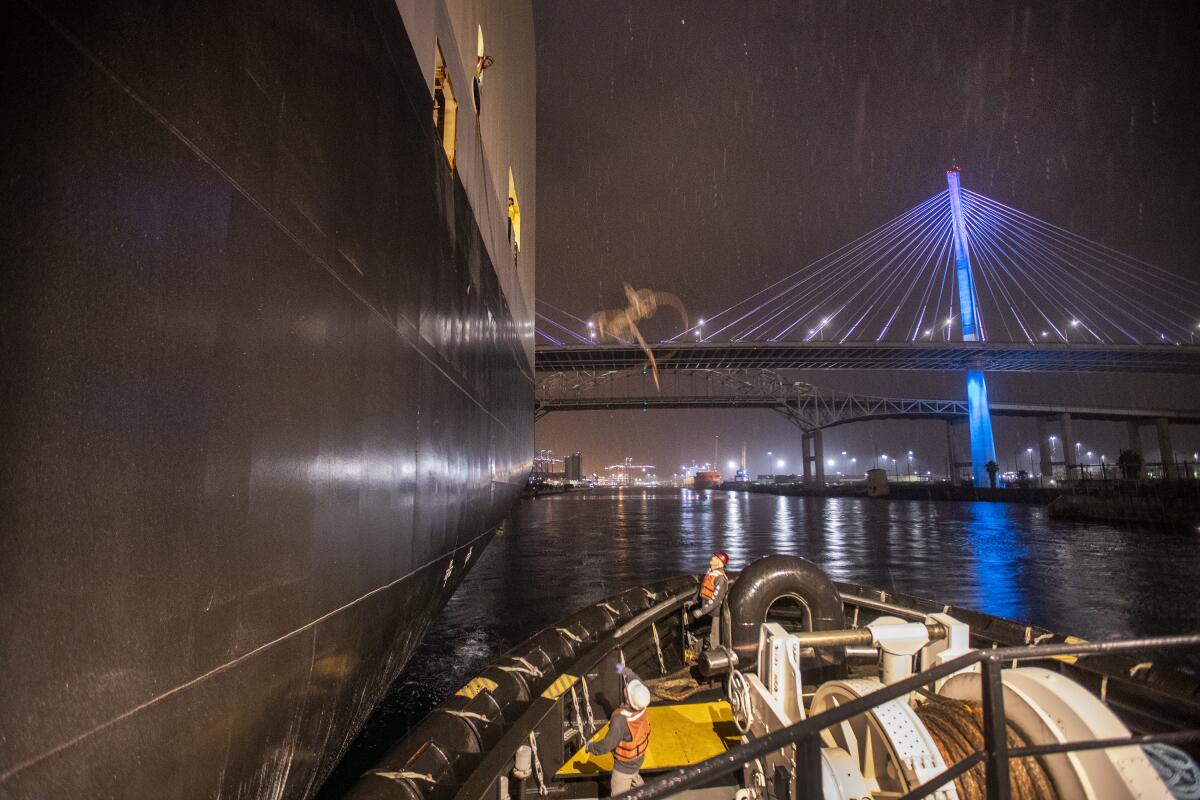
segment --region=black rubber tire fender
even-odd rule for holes
[[[731,618],[731,642],[738,657],[738,670],[747,671],[756,666],[760,629],[772,604],[781,598],[793,597],[805,607],[810,630],[836,630],[845,628],[844,608],[839,592],[827,574],[812,562],[797,556],[773,555],[758,559],[743,569],[731,588],[727,600]]]

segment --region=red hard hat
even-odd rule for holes
[[[724,551],[717,551],[713,556],[720,559],[723,564],[727,566],[729,562],[729,558],[728,554]]]

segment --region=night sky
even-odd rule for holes
[[[1200,172],[1193,152],[1200,139],[1200,4],[1044,3],[547,2],[535,2],[538,68],[538,297],[580,316],[622,304],[621,282],[678,293],[694,317],[714,313],[945,189],[944,170],[954,161],[963,168],[963,186],[1190,278],[1200,279]],[[626,455],[669,468],[694,459],[711,461],[715,434],[721,436],[723,462],[748,442],[751,472],[766,471],[766,450],[799,458],[799,431],[771,412],[554,413],[537,424],[538,447],[583,451],[589,473]],[[1116,379],[1112,376],[995,374],[989,380],[993,400],[1196,408],[1200,381],[1180,378]],[[827,433],[826,452],[857,455],[912,449],[937,466],[945,462],[941,424],[892,422],[846,426]],[[799,377],[820,386],[892,395],[962,397],[962,377],[952,374],[808,372]],[[1035,443],[1032,422],[996,420],[997,451],[1002,462]],[[1077,423],[1077,438],[1112,460],[1124,440],[1124,426]],[[1200,450],[1200,430],[1176,429],[1176,451]],[[675,332],[669,314],[644,329],[656,339]],[[1143,433],[1148,459],[1157,455],[1150,428]]]

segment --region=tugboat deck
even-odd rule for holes
[[[732,709],[726,700],[710,702],[651,705],[647,711],[653,733],[641,771],[645,773],[674,769],[696,763],[720,754],[740,743],[741,737],[734,723]],[[556,777],[591,776],[611,772],[613,768],[613,757],[610,753],[602,756],[588,754],[581,746],[556,773]],[[604,738],[609,728],[606,724],[592,739]]]

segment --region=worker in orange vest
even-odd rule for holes
[[[710,641],[709,645],[710,649],[720,646],[720,629],[721,609],[729,587],[729,579],[725,570],[729,560],[727,553],[723,551],[717,551],[710,560],[709,569],[703,578],[697,593],[696,601],[699,605],[692,610],[692,618],[699,619],[706,614],[711,615]]]
[[[611,778],[611,796],[616,796],[644,783],[639,773],[649,744],[650,724],[647,714],[647,708],[651,700],[650,691],[624,663],[617,663],[616,670],[626,681],[624,693],[625,702],[614,710],[610,718],[607,734],[602,739],[588,743],[584,748],[588,753],[599,755],[614,752],[614,766]]]

